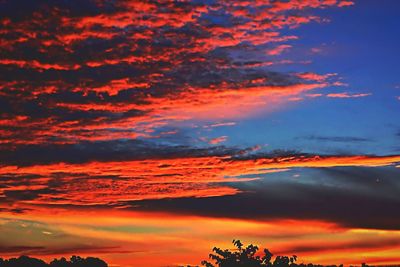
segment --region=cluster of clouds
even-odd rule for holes
[[[269,71],[266,67],[280,63],[275,57],[290,48],[289,42],[298,38],[285,30],[323,19],[311,14],[312,9],[345,6],[353,4],[348,1],[324,0],[290,1],[214,1],[203,3],[196,1],[104,1],[86,0],[78,2],[50,1],[32,2],[24,0],[0,2],[1,43],[0,56],[0,143],[5,146],[52,144],[75,144],[85,141],[91,142],[124,139],[133,139],[150,137],[156,128],[176,122],[194,119],[212,119],[246,116],[259,109],[272,109],[294,99],[298,99],[305,92],[337,84],[331,75],[321,75],[310,73],[286,73]]]
[[[85,0],[79,1],[37,0],[0,1],[0,144],[1,174],[0,198],[4,204],[0,209],[12,212],[24,212],[18,208],[18,203],[33,204],[137,206],[131,202],[150,201],[144,205],[150,209],[163,208],[176,202],[163,202],[158,199],[177,198],[176,210],[183,212],[189,206],[201,207],[204,200],[217,209],[214,215],[223,215],[226,206],[236,202],[275,203],[262,192],[252,195],[247,193],[243,182],[255,183],[259,177],[268,173],[284,172],[294,168],[312,168],[393,166],[400,161],[399,156],[321,156],[290,152],[265,154],[257,152],[258,147],[243,148],[220,146],[229,136],[204,139],[212,147],[170,146],[157,141],[164,138],[158,130],[178,122],[202,120],[211,121],[208,128],[236,125],[226,119],[248,116],[259,110],[268,111],[292,101],[323,96],[330,98],[351,98],[366,97],[370,94],[335,93],[323,94],[312,91],[332,86],[343,86],[335,74],[300,73],[271,71],[268,67],[286,62],[278,58],[284,52],[291,49],[298,36],[290,34],[290,30],[306,23],[324,21],[311,13],[314,9],[335,8],[353,5],[351,1],[327,0],[255,1],[173,1],[127,0],[117,1]],[[263,217],[262,206],[239,211],[243,217]],[[305,214],[310,204],[318,200],[308,199],[298,214]],[[320,192],[311,191],[309,196],[319,196]],[[164,135],[176,135],[177,131],[168,131]],[[295,199],[289,199],[287,203],[302,203]],[[322,216],[318,219],[341,219]],[[326,215],[335,214],[327,209]]]

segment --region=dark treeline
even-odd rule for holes
[[[26,256],[21,256],[17,258],[12,258],[5,260],[0,257],[0,267],[108,267],[107,263],[102,260],[98,258],[90,257],[84,258],[77,256],[72,256],[69,261],[64,258],[56,259],[48,263],[42,260]]]
[[[264,249],[262,254],[258,253],[259,248],[252,244],[245,247],[240,240],[233,240],[234,247],[236,248],[232,250],[213,247],[213,253],[209,254],[209,261],[205,260],[201,262],[201,265],[207,267],[343,267],[343,265],[324,265],[308,263],[296,263],[297,259],[297,255],[287,256],[277,256],[273,259],[273,254],[268,249]],[[42,260],[26,256],[21,256],[18,258],[11,258],[7,260],[0,258],[0,267],[108,267],[107,263],[98,258],[90,257],[84,258],[77,256],[72,256],[69,261],[64,258],[59,259],[55,259],[49,263],[47,263]],[[372,267],[374,266],[362,263],[361,267]],[[391,267],[400,267],[400,265],[391,265]],[[187,267],[192,267],[188,265]]]

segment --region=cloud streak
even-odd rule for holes
[[[35,204],[57,204],[89,205],[98,204],[114,205],[131,200],[156,199],[188,197],[204,197],[233,195],[239,193],[239,189],[224,184],[228,183],[250,181],[257,178],[243,178],[242,176],[262,175],[279,171],[286,171],[292,168],[327,168],[341,166],[366,166],[373,167],[393,165],[400,161],[400,156],[321,156],[288,154],[284,156],[252,155],[242,154],[240,150],[237,155],[213,156],[193,156],[164,158],[123,161],[95,161],[77,164],[66,163],[62,162],[44,165],[19,166],[11,165],[0,167],[0,175],[7,177],[0,192],[6,201]]]

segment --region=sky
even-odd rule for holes
[[[241,0],[235,1],[213,0],[78,0],[0,0],[0,256],[12,257],[24,254],[50,260],[56,257],[76,255],[101,257],[114,267],[197,265],[207,258],[213,247],[232,248],[232,238],[267,248],[277,255],[298,255],[299,261],[326,264],[392,264],[400,262],[400,144],[400,69],[399,0]]]

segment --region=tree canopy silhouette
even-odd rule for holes
[[[258,246],[252,245],[244,246],[240,240],[233,240],[232,242],[237,249],[231,250],[227,249],[223,250],[214,246],[213,251],[214,253],[209,254],[210,259],[213,263],[205,260],[200,263],[207,267],[320,267],[323,265],[305,264],[296,264],[297,259],[297,255],[287,256],[276,256],[273,261],[273,255],[268,249],[264,249],[262,255],[257,255],[258,250],[259,250]],[[336,266],[335,264],[330,267]]]
[[[11,258],[7,260],[0,258],[0,267],[108,267],[107,263],[102,260],[98,258],[91,257],[83,258],[79,256],[72,256],[69,261],[64,258],[55,259],[48,264],[42,260],[26,256],[21,256],[17,258]]]

